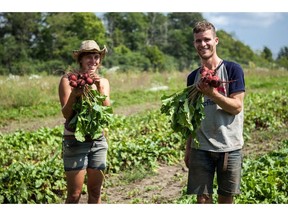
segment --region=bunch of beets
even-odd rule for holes
[[[200,73],[201,75],[201,81],[208,83],[209,85],[215,88],[217,88],[223,83],[227,83],[232,82],[235,80],[227,81],[220,80],[219,76],[216,75],[217,70],[209,70],[208,68],[204,67],[203,67]]]
[[[203,95],[197,88],[198,81],[184,89],[169,96],[165,95],[161,97],[162,102],[161,109],[161,113],[165,114],[169,117],[169,121],[173,130],[182,134],[184,139],[187,139],[191,134],[193,138],[195,143],[198,148],[200,144],[196,138],[196,132],[205,116],[204,111],[204,104],[203,106],[204,99]],[[221,80],[217,74],[216,70],[211,70],[205,67],[203,67],[200,72],[200,82],[204,82],[208,84],[212,87],[217,88],[223,83],[233,82],[234,80],[229,81],[225,81]]]
[[[71,86],[75,88],[81,88],[85,86],[85,84],[91,85],[95,82],[94,81],[90,76],[89,73],[74,73],[76,72],[68,74],[68,78],[70,86]]]
[[[104,128],[107,128],[113,119],[113,111],[111,106],[103,106],[103,102],[104,102],[107,96],[101,93],[94,88],[93,90],[92,84],[96,82],[88,73],[81,73],[74,71],[67,74],[70,86],[76,88],[83,89],[83,93],[79,99],[78,98],[73,107],[75,114],[71,120],[69,121],[69,125],[71,128],[75,128],[75,135],[76,139],[82,142],[85,141],[85,137],[89,136],[92,139],[97,139],[102,135]]]

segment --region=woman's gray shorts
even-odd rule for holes
[[[88,168],[103,170],[106,168],[106,161],[108,146],[108,144],[105,137],[103,136],[95,140],[81,142],[75,139],[65,139],[64,135],[62,146],[62,151],[64,166],[64,171],[80,170]]]

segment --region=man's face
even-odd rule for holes
[[[194,46],[197,52],[200,57],[201,58],[206,60],[212,57],[216,51],[216,46],[218,43],[218,37],[214,37],[212,30],[206,30],[206,31],[194,34]]]

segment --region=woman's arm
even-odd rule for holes
[[[58,94],[59,92],[59,97],[62,109],[62,113],[65,119],[69,119],[72,117],[73,113],[73,106],[75,102],[76,102],[78,97],[80,97],[83,92],[83,89],[72,88],[69,84],[69,81],[67,76],[65,74],[61,79],[59,85]]]
[[[105,100],[104,102],[103,100],[103,105],[105,106],[109,106],[111,105],[110,100],[110,85],[108,79],[104,78],[101,78],[99,84],[98,82],[98,86],[96,83],[97,90],[101,93],[100,94],[106,95],[104,96],[107,96]]]

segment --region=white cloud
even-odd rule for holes
[[[204,14],[204,18],[205,18],[216,26],[225,26],[229,25],[229,20],[227,16],[223,15],[218,15],[211,13],[202,13]]]
[[[288,46],[288,37],[285,35],[288,35],[288,12],[267,12],[263,13],[257,12],[213,12],[203,13],[203,17],[214,24],[219,31],[221,29],[231,34],[235,38],[241,41],[245,44],[251,47],[254,51],[262,50],[264,46],[268,47],[272,52],[275,57],[281,48]]]
[[[260,27],[267,28],[271,27],[274,23],[276,23],[283,18],[284,14],[280,13],[258,13],[260,12],[252,13],[243,13],[240,12],[236,13],[203,13],[203,16],[208,20],[213,23],[216,27],[221,28],[233,25],[240,27],[248,28],[255,27],[259,28]]]

